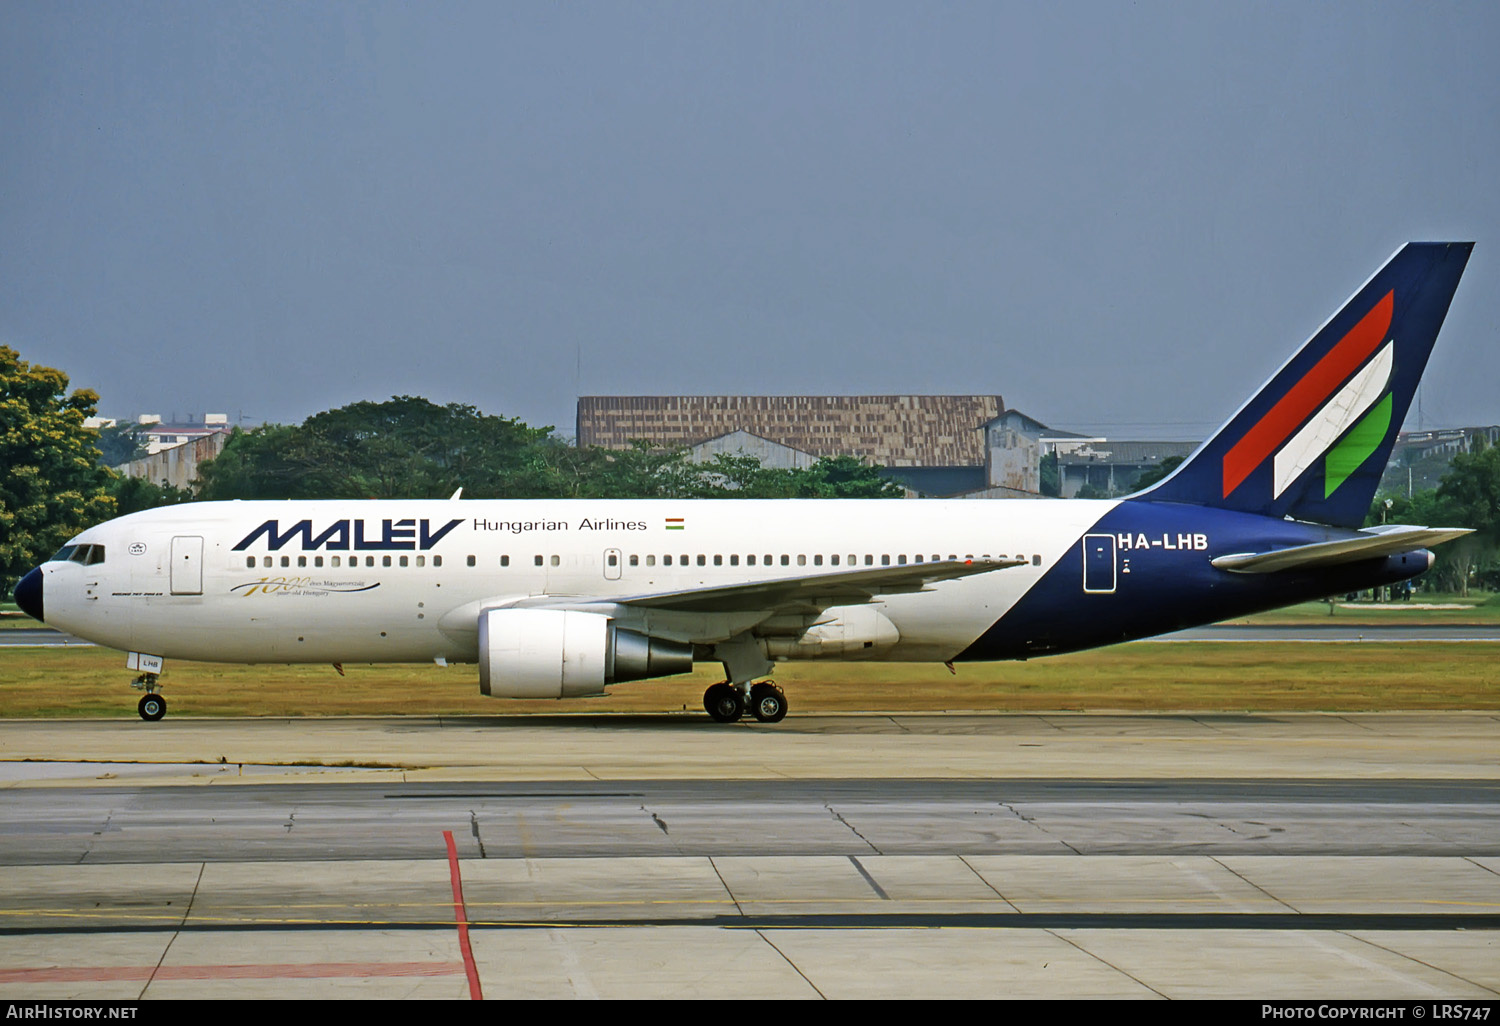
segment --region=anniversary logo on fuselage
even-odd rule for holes
[[[379,587],[379,582],[369,583],[362,581],[342,581],[304,576],[291,577],[280,576],[276,577],[263,577],[256,580],[235,585],[229,589],[231,594],[239,594],[246,597],[256,595],[305,596],[320,596],[351,594],[371,591]]]

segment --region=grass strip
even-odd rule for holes
[[[929,664],[803,662],[783,664],[775,679],[787,690],[793,713],[861,711],[1387,711],[1500,709],[1500,649],[1485,643],[1140,643],[1022,663],[959,664],[957,674]],[[702,691],[721,676],[717,666],[704,665],[693,675],[612,686],[608,697],[557,702],[492,699],[479,695],[475,666],[349,666],[341,679],[330,666],[244,666],[168,661],[162,681],[172,716],[253,716],[424,715],[701,711]],[[0,649],[0,717],[135,717],[136,692],[122,654],[110,649]]]

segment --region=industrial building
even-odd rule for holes
[[[918,495],[950,495],[987,486],[984,425],[1005,411],[999,395],[887,395],[883,396],[584,396],[578,400],[576,440],[579,445],[624,449],[637,439],[661,446],[690,448],[696,458],[708,459],[716,452],[743,452],[760,457],[766,466],[803,467],[816,458],[849,455],[885,467],[890,475]]]
[[[145,456],[113,468],[126,477],[146,479],[155,484],[186,490],[193,487],[197,479],[200,465],[218,456],[223,450],[231,430],[226,413],[205,413],[200,420],[164,422],[160,415],[148,414],[135,417],[136,432],[145,446]],[[87,418],[84,426],[96,430],[118,426],[116,418]]]
[[[1074,497],[1087,486],[1102,495],[1126,490],[1140,474],[1171,455],[1186,456],[1196,442],[1109,442],[1103,437],[1054,429],[1017,410],[1007,409],[999,395],[891,395],[883,396],[586,396],[577,401],[577,444],[623,449],[638,439],[660,446],[689,448],[693,460],[708,460],[719,452],[757,456],[765,466],[792,468],[808,466],[818,457],[848,455],[881,465],[915,495],[996,498],[1041,496],[1041,460],[1051,453],[1057,456],[1062,497]]]
[[[1060,494],[1064,499],[1078,497],[1087,487],[1092,495],[1103,496],[1123,494],[1133,490],[1137,481],[1143,474],[1160,466],[1163,461],[1174,456],[1183,460],[1199,446],[1197,442],[1162,441],[1092,440],[1058,451]]]

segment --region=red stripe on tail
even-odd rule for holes
[[[1223,461],[1223,496],[1227,497],[1269,456],[1362,364],[1384,339],[1393,317],[1393,291],[1388,293],[1227,452]]]

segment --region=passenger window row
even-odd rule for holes
[[[339,568],[345,564],[345,558],[349,568],[360,567],[360,556],[354,555],[343,557],[336,555],[325,557],[321,555],[312,556],[300,555],[295,558],[295,567],[300,568],[324,568],[326,558],[328,567]],[[428,557],[424,555],[394,557],[387,555],[378,558],[382,567],[407,566],[426,567]],[[271,568],[277,564],[277,558],[268,555],[260,558],[263,568]],[[279,557],[279,567],[292,568],[294,557],[284,555]],[[364,557],[364,567],[376,567],[377,557],[370,555]],[[254,568],[257,564],[257,556],[246,556],[246,568]],[[432,566],[442,567],[442,557],[434,554],[431,558]],[[472,555],[469,565],[474,565]]]
[[[630,567],[683,566],[784,566],[882,566],[920,564],[929,560],[925,555],[891,554],[864,554],[862,558],[857,554],[842,555],[808,554],[765,554],[761,556],[754,554],[686,554],[644,555],[632,554],[624,558]],[[534,555],[532,565],[558,567],[562,563],[559,555]],[[610,568],[621,566],[621,555],[613,550],[606,553],[606,563]],[[1025,554],[992,556],[986,553],[976,558],[1029,560]],[[975,554],[951,554],[945,557],[949,561],[976,559]],[[1034,554],[1028,558],[1033,566],[1041,566],[1041,555]],[[466,557],[466,566],[473,567],[478,563],[476,555]],[[510,566],[510,556],[504,555],[499,558],[499,566]],[[930,562],[941,562],[944,558],[941,554],[931,554]]]
[[[876,566],[882,566],[920,564],[928,559],[924,555],[890,554],[865,554],[862,558],[857,554],[849,554],[846,559],[840,554],[780,554],[779,559],[773,554],[733,554],[661,555],[660,566],[709,566],[734,566],[792,566],[795,558],[795,566]],[[104,561],[104,547],[99,545],[64,546],[52,559],[92,564]],[[324,568],[326,557],[328,567],[340,568],[346,558],[348,568],[360,567],[360,556],[327,556],[295,556],[296,568]],[[381,567],[426,567],[428,558],[424,555],[393,557],[387,555],[379,557]],[[632,567],[657,567],[659,556],[630,554],[627,563]],[[560,555],[538,555],[533,556],[533,566],[560,567]],[[277,558],[268,555],[260,558],[262,567],[271,568],[277,564]],[[607,566],[618,567],[620,558],[619,553],[608,552]],[[292,568],[294,556],[279,556],[279,567]],[[376,567],[377,556],[364,556],[364,567]],[[256,568],[257,556],[246,556],[246,568]],[[471,554],[466,557],[467,567],[477,567],[477,557]],[[499,556],[500,567],[510,567],[510,555]],[[1029,561],[1034,566],[1041,566],[1041,555],[1032,554]],[[442,567],[442,556],[432,555],[431,566]],[[930,562],[942,562],[944,557],[935,553],[930,556]],[[961,557],[951,553],[946,560],[957,561]],[[1026,561],[1026,554],[1018,554],[1012,558]],[[962,559],[971,560],[977,557],[967,553]],[[992,558],[1002,559],[1011,558],[1002,554]],[[989,553],[977,558],[990,559]]]

